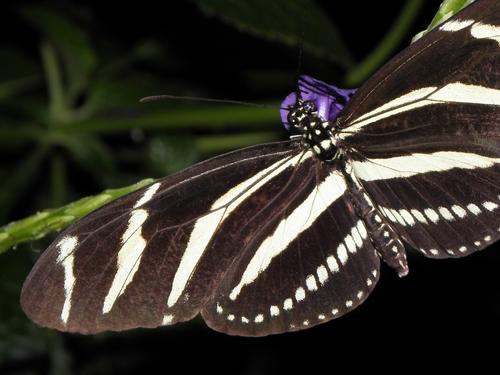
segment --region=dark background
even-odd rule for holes
[[[286,137],[277,117],[249,123],[243,120],[225,122],[219,118],[243,110],[212,103],[160,102],[147,107],[136,102],[142,96],[160,93],[234,99],[276,104],[294,88],[300,47],[242,31],[219,16],[208,16],[192,1],[161,2],[145,1],[131,3],[88,1],[49,1],[45,2],[5,1],[0,20],[0,54],[17,57],[3,59],[2,82],[9,82],[23,76],[35,77],[32,83],[3,98],[0,84],[1,177],[0,202],[2,225],[48,207],[55,207],[106,188],[123,186],[145,177],[159,177],[209,156],[249,144],[256,140],[274,140]],[[197,372],[257,374],[298,371],[335,373],[346,367],[351,372],[370,364],[372,371],[399,369],[405,371],[438,359],[446,365],[476,361],[476,365],[484,364],[490,349],[498,348],[498,323],[500,319],[500,257],[492,246],[483,252],[458,260],[431,261],[415,253],[409,253],[410,275],[401,279],[384,265],[379,286],[361,307],[338,320],[300,332],[255,339],[231,337],[209,330],[200,319],[171,327],[89,337],[57,333],[35,327],[24,316],[17,302],[23,280],[40,252],[50,243],[52,237],[20,246],[0,256],[0,374],[66,373],[89,374],[162,372],[167,374]],[[99,98],[97,108],[85,121],[92,126],[94,119],[135,119],[134,126],[116,131],[100,130],[84,134],[75,133],[72,140],[52,144],[42,157],[29,159],[37,150],[38,140],[22,138],[19,132],[26,126],[50,127],[49,97],[38,47],[47,34],[24,16],[23,10],[38,4],[72,23],[85,35],[99,60],[86,85],[73,96],[72,109],[78,109],[95,95]],[[325,15],[335,24],[356,61],[361,61],[380,41],[398,15],[401,6],[380,2],[326,1],[317,1]],[[340,86],[345,82],[346,69],[336,62],[304,50],[301,61],[301,72]],[[398,50],[409,44],[411,37],[428,26],[440,1],[425,1],[413,25],[401,41]],[[188,125],[161,126],[161,120],[178,107],[188,109]],[[205,113],[216,125],[207,127],[196,113]],[[145,120],[152,114],[159,116],[159,125],[149,126]]]

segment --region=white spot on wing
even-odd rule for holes
[[[325,266],[324,265],[320,265],[317,269],[317,271],[318,281],[323,285],[328,279],[329,275],[327,270]]]
[[[406,222],[407,223],[411,226],[415,225],[415,221],[413,217],[410,212],[409,212],[405,209],[401,209],[399,212],[400,214]]]
[[[61,320],[66,324],[71,310],[72,298],[72,293],[75,282],[74,269],[74,257],[73,252],[78,244],[78,239],[74,236],[67,236],[60,240],[57,245],[59,252],[57,259],[57,262],[63,266],[64,270],[64,282],[65,298],[61,315]]]
[[[218,302],[216,305],[216,310],[218,314],[222,314],[223,313],[223,309],[221,305]]]
[[[493,202],[488,201],[483,203],[483,207],[484,207],[489,211],[493,211],[498,208],[498,206],[497,204]]]
[[[364,223],[362,222],[364,221],[359,220],[356,226],[359,233],[363,239],[366,239],[368,234]],[[376,215],[375,218],[378,222],[381,222],[380,216]],[[378,217],[378,221],[377,219]]]
[[[173,321],[174,316],[170,314],[168,315],[164,315],[162,322],[162,325],[170,325],[174,322]]]
[[[477,215],[481,213],[481,209],[476,205],[472,203],[471,203],[467,205],[467,209],[472,213],[475,215]]]
[[[436,211],[430,208],[426,208],[424,211],[425,215],[434,223],[437,223],[439,220],[439,216],[436,212]]]
[[[353,227],[351,231],[351,235],[354,240],[355,244],[357,248],[361,248],[363,241],[360,234],[357,229],[357,227]]]
[[[347,234],[345,238],[345,242],[350,253],[355,253],[357,249],[356,246],[355,242],[351,235]],[[342,262],[343,264],[345,263],[343,262]]]
[[[334,256],[330,256],[328,257],[327,258],[327,263],[328,267],[332,273],[335,273],[339,271],[339,266]]]
[[[288,298],[284,300],[283,307],[284,310],[291,310],[293,307],[293,302],[291,298]]]
[[[460,218],[466,217],[467,213],[462,207],[457,205],[453,205],[451,208],[454,213]]]
[[[274,305],[270,307],[270,315],[273,316],[278,316],[280,312],[279,307],[275,305]]]
[[[318,288],[315,277],[314,275],[308,275],[306,279],[306,285],[308,290],[311,291],[316,291]]]
[[[455,219],[454,217],[448,209],[444,207],[438,207],[438,210],[442,217],[447,220],[449,221],[453,221]]]
[[[348,254],[346,248],[343,244],[340,244],[337,249],[337,255],[342,265],[345,265],[348,259]]]
[[[115,275],[111,286],[104,300],[102,311],[104,315],[109,312],[120,295],[124,293],[127,287],[132,281],[140,265],[143,252],[146,246],[146,242],[142,235],[142,226],[148,216],[148,212],[143,209],[136,209],[131,213],[126,230],[122,237],[122,246],[118,253],[117,260],[117,271]]]
[[[428,224],[428,222],[424,215],[418,210],[416,209],[411,209],[411,214],[420,222],[424,224]]]
[[[295,299],[299,302],[305,299],[305,292],[304,288],[300,287],[296,289],[295,295]]]

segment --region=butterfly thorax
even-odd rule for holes
[[[337,159],[341,154],[341,150],[338,146],[336,141],[334,128],[331,122],[324,119],[319,116],[315,103],[311,101],[298,100],[293,107],[289,109],[288,116],[288,124],[301,134],[305,144],[312,149],[317,156],[323,161],[327,162],[331,162]]]

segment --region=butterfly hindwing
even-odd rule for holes
[[[365,224],[357,216],[352,203],[348,196],[343,176],[338,172],[332,172],[326,175],[319,169],[295,197],[291,197],[289,204],[268,217],[264,226],[252,242],[242,249],[242,254],[228,272],[212,298],[201,313],[209,326],[217,330],[232,334],[257,336],[302,329],[334,319],[352,310],[364,301],[376,284],[379,273],[379,259],[373,247]]]

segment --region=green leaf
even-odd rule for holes
[[[429,32],[433,29],[453,16],[465,7],[469,5],[476,0],[444,0],[441,4],[439,9],[427,29],[419,33],[413,38],[412,42],[414,42]]]
[[[153,130],[183,130],[197,128],[209,129],[214,128],[232,128],[245,126],[258,127],[271,123],[276,127],[281,127],[281,122],[279,116],[279,104],[274,108],[262,108],[229,106],[212,106],[203,107],[199,105],[194,106],[190,105],[169,109],[145,111],[142,115],[130,116],[121,118],[113,117],[97,117],[84,121],[72,123],[58,129],[58,131],[68,134],[113,134],[137,128]],[[144,104],[145,109],[150,104]]]
[[[106,190],[100,194],[93,196],[84,198],[56,209],[46,210],[33,215],[27,218],[11,223],[0,228],[0,254],[6,251],[10,248],[19,244],[43,238],[49,234],[64,229],[76,220],[82,217],[107,203],[120,197],[152,183],[155,180],[149,179],[145,179],[133,185],[122,188]]]
[[[249,0],[245,1],[237,0],[193,0],[204,13],[220,17],[240,30],[266,39],[283,43],[287,45],[297,46],[301,41],[304,49],[318,56],[326,58],[346,68],[353,64],[353,60],[335,25],[315,2],[310,0]]]
[[[74,98],[87,85],[89,76],[95,69],[97,65],[97,57],[90,43],[86,34],[66,17],[47,9],[47,7],[32,6],[21,9],[22,15],[36,28],[46,35],[49,40],[55,45],[61,54],[64,61],[64,67],[66,71],[68,83],[68,95]]]

